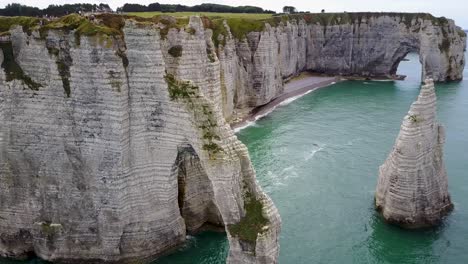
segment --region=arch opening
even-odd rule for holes
[[[391,66],[390,71],[391,76],[398,76],[397,74],[400,63],[409,55],[407,54],[413,53],[418,54],[419,52],[419,48],[416,44],[406,43],[402,43],[395,52],[393,56],[392,62],[393,62]]]
[[[423,75],[424,77],[423,69],[420,56],[416,51],[408,51],[403,58],[396,63],[395,68],[395,76],[399,77],[399,79],[405,79],[403,80],[414,82],[420,84],[423,80]]]
[[[199,157],[193,147],[189,143],[178,147],[178,152],[176,160],[173,167],[173,171],[172,175],[177,178],[177,204],[181,216],[184,220],[187,233],[192,234],[198,233],[202,231],[209,230],[224,231],[224,224],[219,210],[214,201],[214,193],[212,184],[207,174]]]

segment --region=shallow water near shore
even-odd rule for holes
[[[443,225],[435,229],[419,231],[407,231],[385,224],[374,210],[373,199],[379,168],[389,153],[399,130],[402,119],[419,93],[421,67],[416,54],[409,54],[410,61],[401,62],[398,73],[408,75],[406,81],[346,81],[310,93],[290,103],[278,107],[274,112],[239,132],[238,138],[247,145],[261,186],[272,197],[282,216],[283,224],[280,242],[280,264],[315,263],[468,263],[468,178],[466,174],[468,167],[468,70],[465,68],[465,81],[436,85],[438,100],[438,119],[446,128],[445,160],[449,181],[449,190],[456,208],[445,220]],[[172,254],[158,260],[153,264],[225,263],[229,245],[224,234],[208,232],[188,239],[186,245]],[[1,264],[18,262],[0,260]],[[39,263],[37,259],[28,263]]]

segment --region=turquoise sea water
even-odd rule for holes
[[[445,161],[449,178],[449,186],[455,209],[438,229],[419,231],[407,231],[385,224],[374,210],[373,200],[379,167],[387,156],[398,133],[402,119],[418,94],[421,70],[417,55],[410,54],[407,61],[400,63],[399,73],[408,75],[407,80],[394,82],[352,81],[342,82],[311,93],[277,108],[274,112],[238,133],[238,138],[247,145],[261,186],[272,197],[282,216],[283,224],[280,242],[280,264],[313,263],[399,263],[406,264],[447,263],[468,263],[468,69],[465,69],[465,81],[436,85],[437,90],[439,119],[446,127]],[[177,264],[194,263],[201,264],[224,263],[228,248],[225,235],[217,233],[206,233],[190,238],[185,246],[173,254],[158,260],[154,264]],[[29,263],[39,263],[35,259]],[[2,264],[10,262],[0,260]]]
[[[240,131],[237,137],[247,145],[260,185],[272,197],[282,216],[283,224],[280,242],[280,264],[313,263],[387,263],[410,264],[445,263],[468,263],[468,69],[465,69],[465,81],[436,85],[438,100],[438,118],[446,127],[445,161],[449,178],[449,186],[455,209],[438,229],[419,231],[407,231],[388,225],[382,221],[372,205],[379,168],[391,150],[402,120],[419,93],[421,67],[416,54],[409,54],[410,61],[401,62],[398,73],[408,75],[405,81],[386,82],[366,81],[346,81],[308,94],[279,108],[252,126]],[[211,243],[218,244],[218,248],[200,245],[207,237],[202,237],[197,245],[163,259],[155,263],[223,263],[228,246],[224,236],[211,234]]]
[[[378,168],[386,158],[398,133],[402,119],[419,93],[420,65],[416,55],[409,55],[410,61],[400,63],[400,73],[409,75],[407,80],[394,82],[369,82],[355,81],[343,82],[309,94],[279,109],[259,122],[254,126],[241,131],[238,136],[248,147],[261,185],[271,196],[278,207],[283,219],[283,230],[281,236],[280,263],[461,263],[468,263],[468,179],[466,175],[468,168],[468,81],[437,85],[438,107],[439,120],[446,126],[447,138],[445,149],[445,159],[449,178],[450,192],[456,208],[440,228],[423,231],[407,231],[388,225],[381,220],[374,210],[373,199],[378,173]]]

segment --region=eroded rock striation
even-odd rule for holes
[[[276,263],[279,251],[278,240],[281,219],[273,203],[258,187],[246,147],[236,137],[222,115],[219,63],[210,62],[206,53],[212,39],[205,37],[203,26],[199,18],[193,18],[186,30],[172,30],[162,36],[158,28],[129,21],[121,27],[121,35],[110,37],[103,35],[78,35],[76,31],[58,30],[24,32],[21,27],[11,27],[9,42],[3,43],[0,63],[7,71],[0,71],[0,256],[19,257],[33,254],[50,261],[91,261],[128,262],[155,257],[184,242],[188,232],[194,232],[207,225],[225,228],[230,244],[229,263]],[[263,219],[248,230],[248,234],[233,232],[252,219]],[[174,45],[180,45],[182,56],[177,52],[168,52]],[[259,206],[255,212],[248,209],[251,202]]]
[[[418,228],[434,226],[440,223],[441,219],[453,208],[448,190],[447,176],[443,159],[443,147],[445,136],[443,127],[436,122],[436,97],[432,80],[427,80],[422,87],[418,99],[414,102],[404,119],[393,149],[386,161],[380,168],[378,183],[376,191],[375,202],[377,210],[381,212],[386,221],[407,228]]]
[[[238,141],[228,123],[238,109],[266,104],[282,93],[284,80],[305,70],[336,74],[372,77],[391,76],[400,60],[410,51],[419,50],[425,74],[439,81],[461,79],[464,62],[463,53],[466,36],[460,33],[453,21],[424,14],[316,14],[251,21],[240,19],[217,20],[195,17],[188,19],[160,16],[149,19],[124,16],[100,15],[93,22],[74,14],[51,22],[30,18],[0,18],[0,251],[1,256],[20,257],[33,253],[45,259],[55,261],[63,260],[128,261],[153,258],[183,243],[187,233],[196,232],[208,225],[225,228],[230,246],[228,263],[276,263],[279,251],[278,243],[281,221],[277,210],[267,195],[258,187],[246,147]]]
[[[231,95],[234,99],[234,108],[263,105],[282,92],[283,80],[304,71],[310,71],[336,75],[376,78],[391,78],[395,77],[399,63],[409,52],[419,52],[423,79],[431,78],[438,82],[442,81],[461,80],[465,63],[464,52],[466,48],[466,33],[455,25],[453,21],[445,18],[436,18],[428,14],[382,13],[341,13],[339,14],[309,14],[274,18],[267,21],[250,21],[231,19],[225,23],[228,29],[220,45],[219,58],[225,79],[230,81],[226,86],[230,92],[226,93],[227,101],[231,102]],[[231,106],[224,111],[228,117]],[[215,28],[214,32],[220,34],[219,29]],[[250,26],[251,32],[246,30]],[[264,26],[258,25],[267,22]]]

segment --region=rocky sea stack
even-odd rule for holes
[[[380,168],[379,178],[375,198],[376,208],[388,222],[405,228],[414,229],[438,225],[443,217],[450,212],[453,208],[448,190],[447,176],[443,160],[443,146],[445,138],[443,126],[439,125],[436,120],[436,98],[433,79],[425,80],[417,100],[413,104],[404,119],[393,149],[386,161]]]

